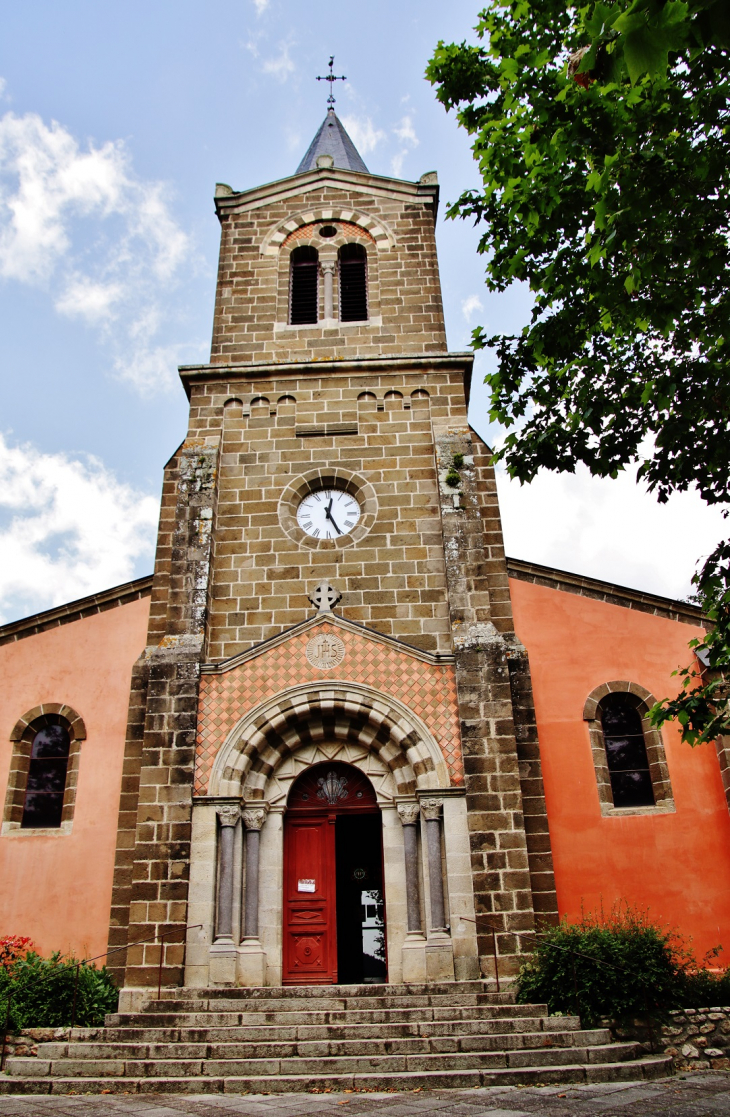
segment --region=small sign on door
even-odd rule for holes
[[[316,884],[315,879],[298,879],[298,892],[305,892],[314,893],[316,889]]]

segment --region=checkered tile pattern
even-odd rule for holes
[[[210,773],[218,750],[234,726],[255,707],[288,689],[310,683],[330,683],[334,678],[372,687],[399,700],[421,718],[440,746],[453,784],[462,784],[464,777],[454,668],[450,665],[432,665],[418,660],[397,648],[324,622],[221,675],[205,675],[201,677],[196,764],[195,794],[207,794]],[[319,633],[335,633],[345,644],[345,655],[341,664],[332,671],[314,668],[306,658],[306,644]]]

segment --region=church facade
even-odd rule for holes
[[[692,751],[670,726],[657,733],[645,717],[703,623],[694,607],[505,558],[491,454],[466,419],[473,357],[447,350],[435,241],[438,187],[434,173],[412,183],[370,174],[332,109],[292,177],[240,193],[219,184],[215,202],[222,234],[210,363],[179,370],[190,404],[189,430],[165,470],[154,576],[0,629],[0,657],[4,665],[0,933],[31,935],[41,948],[107,955],[130,1009],[157,983],[195,987],[463,980],[516,973],[545,922],[627,902],[691,935],[700,953],[722,941],[730,915],[730,754],[724,743]]]

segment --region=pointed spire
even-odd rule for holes
[[[297,174],[316,169],[318,156],[328,155],[333,158],[333,167],[365,173],[369,173],[367,168],[342,123],[337,116],[334,109],[330,107],[324,120],[297,169]]]

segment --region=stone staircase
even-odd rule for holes
[[[378,1091],[558,1083],[586,1083],[646,1079],[672,1073],[671,1057],[647,1057],[635,1042],[613,1043],[607,1029],[582,1029],[578,1017],[549,1017],[545,1005],[515,1005],[513,994],[489,992],[483,981],[431,985],[294,987],[243,989],[167,990],[137,1013],[109,1015],[104,1029],[77,1029],[69,1040],[39,1043],[37,1057],[10,1057],[0,1081],[0,1093],[257,1093]]]

